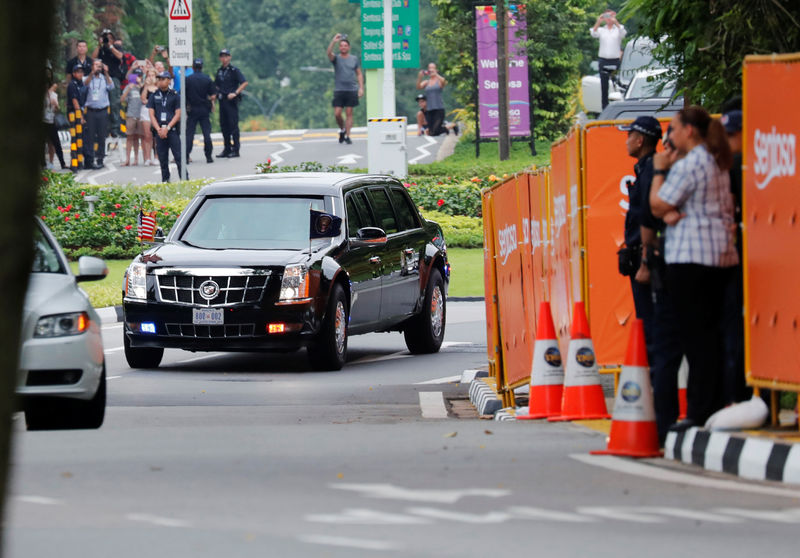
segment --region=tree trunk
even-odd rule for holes
[[[42,115],[46,83],[45,65],[54,31],[55,0],[39,0],[35,2],[19,2],[15,0],[2,0],[2,12],[7,16],[0,19],[0,44],[3,52],[15,54],[0,59],[0,84],[5,94],[0,108],[0,167],[3,171],[3,199],[0,205],[0,251],[6,263],[0,269],[0,351],[3,356],[0,373],[0,487],[3,505],[0,509],[0,525],[5,523],[5,506],[11,450],[12,418],[16,402],[15,393],[23,303],[32,262],[34,215],[41,173],[45,136]],[[0,539],[0,553],[5,545]]]
[[[510,149],[509,122],[508,115],[509,111],[508,92],[508,63],[507,44],[506,11],[505,0],[497,0],[496,5],[497,35],[498,70],[498,86],[499,134],[498,138],[499,148],[499,160],[504,161],[509,159]]]

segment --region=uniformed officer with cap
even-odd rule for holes
[[[199,122],[204,138],[204,150],[207,163],[215,162],[212,156],[211,128],[209,116],[213,109],[213,100],[215,96],[215,87],[210,77],[202,71],[203,65],[203,58],[196,58],[193,63],[193,73],[186,77],[187,135],[187,161],[192,149],[196,127]]]
[[[181,117],[180,102],[180,96],[168,86],[172,77],[167,71],[159,73],[156,77],[158,89],[150,96],[147,105],[156,145],[156,149],[161,168],[163,182],[168,182],[170,178],[169,165],[169,152],[171,151],[181,176],[180,147],[180,139],[178,125]]]
[[[216,156],[220,157],[239,157],[240,144],[239,139],[239,126],[238,104],[242,92],[248,84],[242,72],[237,68],[230,64],[231,54],[227,48],[223,48],[219,54],[221,65],[217,72],[215,82],[217,89],[217,95],[220,102],[220,124],[224,142],[223,151]]]

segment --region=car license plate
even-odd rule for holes
[[[224,325],[223,311],[219,309],[201,309],[193,308],[193,324],[198,325]]]

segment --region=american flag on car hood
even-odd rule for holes
[[[146,241],[153,242],[156,229],[156,211],[146,212],[140,210],[137,220],[137,236],[139,241]]]

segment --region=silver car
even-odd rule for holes
[[[34,234],[34,260],[24,306],[20,350],[18,393],[21,397],[28,429],[99,428],[103,423],[106,399],[106,380],[100,318],[93,308],[86,293],[76,285],[79,281],[100,280],[109,272],[103,260],[86,256],[79,259],[79,275],[73,275],[66,258],[53,235],[41,220],[37,219]]]

